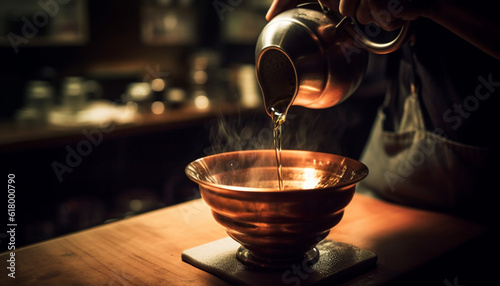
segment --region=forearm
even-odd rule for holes
[[[487,0],[390,0],[321,0],[322,3],[332,9],[340,12],[346,16],[355,17],[362,23],[367,23],[374,20],[373,16],[390,5],[395,5],[403,10],[397,9],[398,13],[392,15],[392,22],[388,23],[383,22],[378,24],[384,29],[391,28],[395,29],[401,25],[402,21],[411,21],[421,17],[429,18],[472,44],[496,59],[500,59],[500,18],[496,9],[497,1]],[[266,16],[268,21],[282,11],[296,6],[299,0],[275,0],[272,5]]]
[[[473,3],[465,0],[437,0],[434,5],[427,10],[423,16],[431,19],[469,42],[496,59],[500,59],[500,20],[497,14],[496,1],[481,0],[477,0]]]

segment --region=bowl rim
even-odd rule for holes
[[[368,167],[363,163],[357,160],[344,156],[324,152],[310,151],[306,150],[284,149],[281,151],[284,153],[288,153],[292,152],[297,153],[311,153],[339,157],[355,163],[359,165],[360,175],[357,179],[349,182],[340,183],[330,187],[315,188],[309,189],[294,189],[296,188],[281,190],[274,188],[266,188],[246,187],[238,186],[222,185],[200,180],[192,175],[193,171],[190,171],[190,166],[197,162],[200,162],[209,158],[217,157],[223,154],[229,155],[235,153],[262,153],[275,152],[275,149],[256,149],[254,150],[247,150],[224,152],[205,156],[197,159],[189,163],[185,168],[185,173],[189,179],[198,184],[207,187],[222,189],[227,191],[248,192],[271,193],[280,193],[284,194],[289,193],[293,193],[305,191],[320,191],[329,190],[333,188],[340,189],[354,185],[364,179],[368,175],[369,171]]]

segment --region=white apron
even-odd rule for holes
[[[493,150],[461,144],[447,139],[438,132],[432,132],[425,129],[421,107],[413,85],[412,92],[406,99],[404,105],[404,111],[399,125],[395,131],[389,131],[383,130],[383,123],[386,117],[383,106],[379,110],[374,125],[360,160],[369,167],[369,176],[359,184],[359,192],[369,193],[390,201],[412,206],[450,212],[481,220],[488,219],[490,213],[494,213],[490,205],[493,205],[495,193],[499,191],[498,186],[493,184],[495,180],[494,176],[500,177],[492,168],[493,164],[498,157]]]

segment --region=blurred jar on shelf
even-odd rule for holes
[[[16,120],[20,126],[26,127],[24,126],[44,125],[49,122],[49,116],[54,103],[54,90],[50,83],[45,81],[29,81],[26,87],[25,94],[25,106],[16,113]]]
[[[262,97],[258,86],[257,79],[255,73],[255,65],[250,64],[240,66],[237,72],[237,85],[241,103],[245,107],[250,108],[254,108],[258,107],[262,105]]]
[[[223,76],[221,66],[221,55],[217,51],[209,50],[200,50],[193,53],[190,58],[189,82],[190,86],[190,96],[194,103],[196,103],[196,99],[202,94],[210,101],[224,101],[224,89],[221,85]]]
[[[143,0],[141,7],[141,37],[143,42],[148,45],[178,46],[181,45],[192,45],[196,44],[198,40],[197,33],[198,18],[194,4],[192,0]]]
[[[66,111],[71,114],[75,114],[80,111],[86,108],[87,102],[87,95],[84,78],[78,77],[68,77],[63,80],[61,94],[62,92],[62,108]]]
[[[172,88],[167,89],[164,94],[164,101],[167,107],[171,109],[177,109],[181,107],[186,103],[187,99],[186,91],[184,89],[176,87],[172,87]]]
[[[130,83],[127,87],[126,92],[123,96],[122,100],[129,106],[134,106],[137,110],[137,112],[143,113],[147,113],[151,112],[151,106],[153,102],[153,96],[152,89],[150,83],[144,82],[136,82],[134,83]]]

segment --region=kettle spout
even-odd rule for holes
[[[271,117],[275,114],[278,113],[285,115],[292,104],[297,94],[298,88],[298,83],[296,71],[292,62],[286,54],[282,50],[275,48],[269,48],[260,53],[256,65],[256,71],[257,77],[262,93],[266,111]]]

